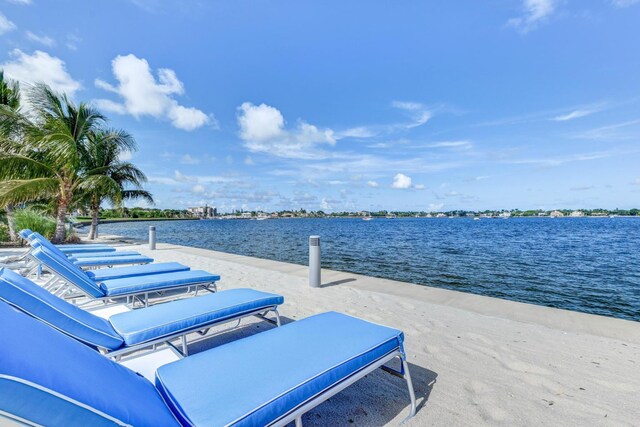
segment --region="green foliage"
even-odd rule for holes
[[[6,242],[10,241],[8,225],[1,222],[0,223],[0,242]]]
[[[16,210],[14,215],[17,230],[21,230],[27,228],[39,233],[48,239],[50,239],[54,236],[56,228],[56,222],[55,218],[33,209],[27,208],[26,209]]]

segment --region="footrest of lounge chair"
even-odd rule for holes
[[[227,319],[236,319],[245,313],[260,312],[271,309],[283,303],[284,299],[282,296],[246,288],[228,290],[199,297],[174,301],[169,304],[160,304],[140,310],[135,310],[110,316],[109,321],[113,327],[124,339],[126,345],[130,346],[192,330],[204,329],[215,323],[220,323]]]
[[[283,418],[322,393],[333,388],[390,355],[402,353],[403,335],[400,331],[334,312],[314,316],[197,354],[159,368],[156,374],[156,385],[173,411],[185,425],[268,425]]]
[[[220,276],[216,275],[200,270],[192,270],[169,273],[141,276],[101,281],[100,286],[106,296],[114,296],[129,294],[139,294],[147,291],[154,292],[175,288],[201,284],[213,283],[220,280]]]
[[[82,258],[72,262],[77,266],[81,267],[102,266],[120,265],[133,264],[145,264],[153,262],[153,259],[145,256],[137,255],[139,256],[127,256],[107,257],[96,257]]]
[[[140,276],[190,270],[190,267],[176,262],[167,262],[165,263],[157,263],[127,267],[120,267],[107,269],[89,270],[85,272],[87,276],[96,281],[100,281],[123,278]]]

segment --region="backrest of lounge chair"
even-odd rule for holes
[[[116,363],[73,339],[0,301],[0,335],[2,342],[0,349],[0,411],[40,425],[73,426],[92,426],[115,425],[175,427],[179,425],[153,385],[148,380],[125,367]]]
[[[30,235],[33,234],[33,231],[29,229],[23,229],[18,232],[22,239],[27,240]]]
[[[108,321],[79,308],[65,301],[11,270],[4,268],[0,268],[0,299],[39,320],[83,342],[95,347],[100,347],[112,350],[121,347],[124,341],[122,337],[116,332]]]
[[[87,294],[97,298],[103,297],[105,295],[98,285],[76,266],[66,258],[59,257],[49,251],[43,246],[37,246],[31,253],[32,256],[44,264],[51,270],[58,275],[75,286],[81,289]]]
[[[42,235],[36,232],[33,232],[32,237],[33,237],[30,243],[35,248],[36,242],[45,247],[50,251],[58,256],[66,258],[66,255],[61,251],[52,243]]]

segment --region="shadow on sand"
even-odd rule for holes
[[[307,413],[303,417],[303,423],[304,427],[334,425],[381,426],[389,423],[399,416],[401,421],[409,412],[410,400],[405,380],[394,376],[378,369]],[[231,342],[276,327],[269,323],[253,318],[243,320],[240,326],[223,333],[189,344],[189,352],[193,354]],[[409,367],[417,400],[417,414],[421,411],[426,404],[437,379],[437,373],[421,366],[409,363]],[[281,316],[283,326],[296,320]],[[393,361],[393,368],[399,369],[399,362]],[[271,349],[267,351],[277,351],[277,349]]]
[[[348,279],[337,280],[335,281],[322,284],[320,287],[323,288],[339,285],[346,283],[352,282],[358,280],[354,278],[346,278]]]

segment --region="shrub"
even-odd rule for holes
[[[17,231],[27,228],[39,233],[48,239],[50,239],[54,237],[56,226],[55,218],[32,209],[27,208],[25,209],[17,210],[14,215],[16,227]]]
[[[0,222],[0,242],[6,242],[10,241],[9,230],[8,225],[4,224],[5,223]]]

